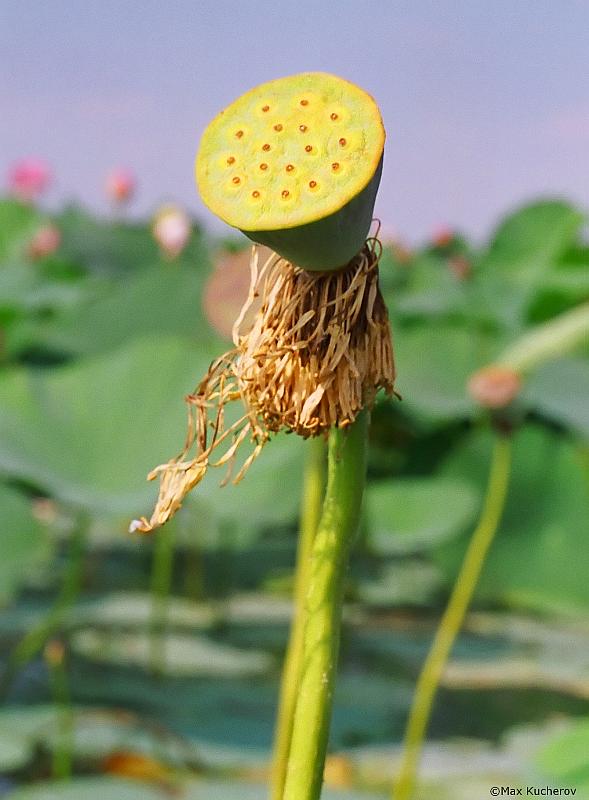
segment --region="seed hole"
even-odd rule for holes
[[[263,145],[262,148],[263,151],[269,151],[271,148],[270,144],[267,143]]]
[[[342,147],[346,145],[347,144],[347,140],[343,137],[339,139],[339,143]]]
[[[268,168],[268,164],[263,162],[261,164],[260,162],[259,168],[264,171],[265,170]]]
[[[242,138],[243,134],[244,136],[244,131],[242,130],[238,130],[235,134],[236,137],[238,138]]]
[[[275,131],[279,132],[283,130],[283,128],[282,124],[277,124],[273,126]]]
[[[334,121],[338,119],[338,114],[334,112],[330,114],[330,119]]]
[[[294,169],[294,165],[290,164],[286,165],[286,171],[288,172],[292,172]]]
[[[225,162],[229,165],[231,165],[235,162],[235,158],[232,156],[231,156],[227,158],[227,162]]]
[[[285,189],[285,190],[282,191],[281,196],[285,199],[289,197],[290,193],[289,191]]]
[[[267,113],[270,109],[269,105],[265,105],[262,107],[262,111],[266,113],[266,111]]]
[[[238,176],[234,176],[236,177],[233,177],[232,181],[234,184],[238,184],[242,181],[241,180]]]
[[[308,153],[312,152],[313,148],[312,145],[306,145],[305,147],[305,151]]]
[[[316,188],[317,184],[317,183],[315,180],[311,180],[309,183],[309,187],[312,189]]]
[[[307,106],[309,102],[307,99],[303,99],[300,101],[300,105],[303,106]]]
[[[339,169],[340,165],[338,162],[334,162],[333,164],[332,162],[332,170],[336,171]]]
[[[307,126],[303,124],[299,125],[299,131],[303,132],[303,133],[307,131]]]
[[[252,197],[257,199],[258,198],[260,197],[260,192],[256,190],[255,189],[252,193]]]

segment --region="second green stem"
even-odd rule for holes
[[[429,653],[419,677],[405,735],[403,757],[394,793],[394,800],[409,800],[414,790],[419,757],[429,721],[436,693],[451,650],[462,624],[479,578],[486,555],[496,532],[502,515],[508,488],[511,460],[511,441],[508,436],[496,435],[487,493],[479,522],[471,538],[463,562],[447,607],[442,617]]]

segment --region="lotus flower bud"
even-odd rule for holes
[[[10,193],[24,202],[35,202],[45,192],[51,182],[52,177],[51,172],[46,162],[37,158],[26,158],[15,163],[11,168],[8,175],[8,189]]]
[[[451,244],[454,238],[454,231],[449,227],[445,225],[439,225],[432,231],[431,242],[434,247],[440,248],[444,248]]]
[[[30,258],[34,260],[44,258],[54,253],[58,248],[61,242],[61,232],[55,225],[50,223],[41,227],[36,231],[28,245],[27,251]]]
[[[468,381],[468,390],[470,395],[479,405],[489,409],[502,409],[509,405],[514,400],[521,390],[521,377],[516,371],[509,367],[498,365],[489,365],[475,372]]]
[[[126,205],[132,198],[136,190],[136,180],[134,175],[130,170],[123,168],[115,168],[108,174],[105,185],[106,194],[113,203],[118,206]]]
[[[152,234],[166,257],[173,259],[179,256],[186,246],[191,234],[191,222],[189,217],[183,209],[172,205],[163,206],[157,213],[152,224]]]

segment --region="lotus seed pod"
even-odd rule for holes
[[[256,242],[268,246],[292,263],[309,270],[333,270],[346,265],[361,249],[369,230],[381,172],[385,133],[379,109],[372,97],[352,83],[326,73],[304,73],[263,84],[242,95],[215,118],[204,131],[196,160],[196,178],[203,200],[212,212]]]

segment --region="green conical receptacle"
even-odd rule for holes
[[[343,79],[323,73],[304,73],[263,84],[241,96],[213,120],[204,132],[196,161],[196,178],[203,200],[212,211],[256,242],[266,245],[296,265],[309,270],[334,270],[345,266],[360,250],[368,233],[381,174],[385,134],[378,106],[366,92]]]

